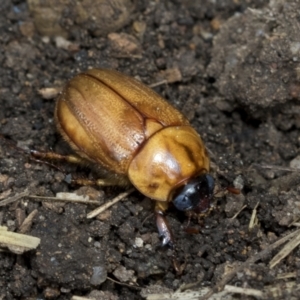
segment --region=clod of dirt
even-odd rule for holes
[[[89,234],[85,231],[81,231],[78,226],[78,216],[82,214],[77,208],[66,206],[67,216],[64,218],[60,218],[54,213],[48,211],[48,214],[39,216],[39,221],[34,231],[34,235],[43,237],[40,248],[33,260],[33,264],[40,270],[38,276],[40,286],[47,286],[54,282],[59,282],[59,285],[68,289],[85,289],[94,286],[98,286],[105,281],[107,276],[105,263],[104,252],[100,249],[95,247]]]
[[[121,299],[118,296],[108,291],[104,291],[94,290],[88,295],[88,298],[92,299],[96,299],[111,300],[116,300]]]
[[[115,1],[99,0],[96,2],[92,0],[85,0],[75,2],[71,0],[49,0],[43,1],[27,0],[29,9],[34,19],[35,27],[41,35],[52,36],[60,36],[67,37],[72,30],[81,29],[89,30],[93,35],[98,36],[105,35],[110,32],[115,31],[121,28],[130,21],[131,14],[136,6],[132,0],[119,0]]]
[[[134,271],[132,270],[128,270],[124,267],[122,266],[118,266],[113,273],[114,276],[121,282],[127,282],[134,281]]]
[[[236,101],[235,106],[247,107],[257,116],[262,116],[266,114],[265,108],[278,108],[277,112],[284,115],[283,119],[293,120],[289,125],[290,129],[293,125],[299,126],[300,106],[294,101],[300,99],[299,65],[300,55],[300,39],[299,22],[297,12],[299,1],[271,1],[268,7],[261,9],[249,9],[244,13],[235,15],[224,24],[214,41],[214,45],[212,53],[212,59],[207,71],[208,75],[216,79],[216,85],[222,94],[230,101]]]
[[[118,54],[120,56],[126,56],[135,55],[140,56],[142,51],[142,49],[140,44],[137,39],[133,36],[125,33],[111,33],[108,35],[108,39],[113,52]]]

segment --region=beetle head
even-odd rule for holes
[[[173,199],[173,203],[175,207],[179,210],[184,211],[193,210],[198,213],[202,213],[206,211],[210,208],[210,202],[213,195],[214,185],[214,181],[213,177],[208,174],[204,174],[190,180],[183,186],[179,187],[175,192]]]

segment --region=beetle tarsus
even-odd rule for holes
[[[156,222],[158,230],[160,237],[162,237],[162,246],[168,246],[172,249],[174,249],[174,241],[172,233],[166,218],[165,217],[162,211],[157,211],[156,214]]]

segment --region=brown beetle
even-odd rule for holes
[[[92,69],[76,76],[70,80],[57,100],[55,112],[56,123],[60,132],[75,151],[78,157],[73,157],[74,161],[87,161],[102,166],[112,174],[102,182],[106,184],[126,185],[131,184],[144,195],[156,201],[155,209],[158,229],[163,238],[163,245],[168,244],[172,246],[173,242],[171,233],[164,217],[164,213],[171,201],[180,211],[194,210],[202,212],[209,208],[214,186],[214,179],[209,174],[209,158],[202,140],[183,115],[152,90],[140,82],[132,78],[113,70],[99,69]]]

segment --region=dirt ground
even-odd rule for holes
[[[21,232],[41,239],[40,247],[19,256],[6,249],[0,253],[0,299],[74,299],[78,296],[97,299],[171,299],[173,291],[185,293],[191,290],[202,295],[189,293],[186,299],[206,299],[214,293],[217,300],[227,295],[227,299],[300,299],[299,275],[300,261],[299,234],[296,230],[300,214],[300,134],[300,1],[260,0],[192,1],[188,0],[160,1],[79,1],[36,1],[0,0],[0,133],[4,138],[0,138],[0,202],[24,192],[27,194],[11,204],[0,206],[0,226],[6,226],[9,231]],[[175,236],[177,245],[176,257],[183,270],[177,274],[172,263],[172,250],[161,247],[153,213],[153,202],[137,191],[96,218],[87,220],[86,215],[98,206],[92,205],[43,201],[28,196],[54,197],[61,192],[70,192],[88,196],[102,204],[125,191],[120,188],[78,187],[64,181],[67,174],[80,178],[95,178],[97,172],[88,168],[53,162],[58,168],[32,160],[29,155],[17,148],[70,153],[70,149],[56,131],[53,116],[55,98],[68,79],[92,66],[115,69],[135,77],[151,86],[177,108],[184,113],[204,140],[212,160],[211,171],[219,190],[223,187],[234,187],[241,190],[241,194],[227,193],[216,194],[212,211],[202,219],[193,218],[189,226],[195,230],[184,231],[188,218],[171,207],[167,216]],[[22,225],[25,219],[33,211],[35,216],[25,231]],[[287,251],[276,256],[285,245]],[[286,240],[280,240],[293,232]],[[160,294],[151,298],[149,294]]]

